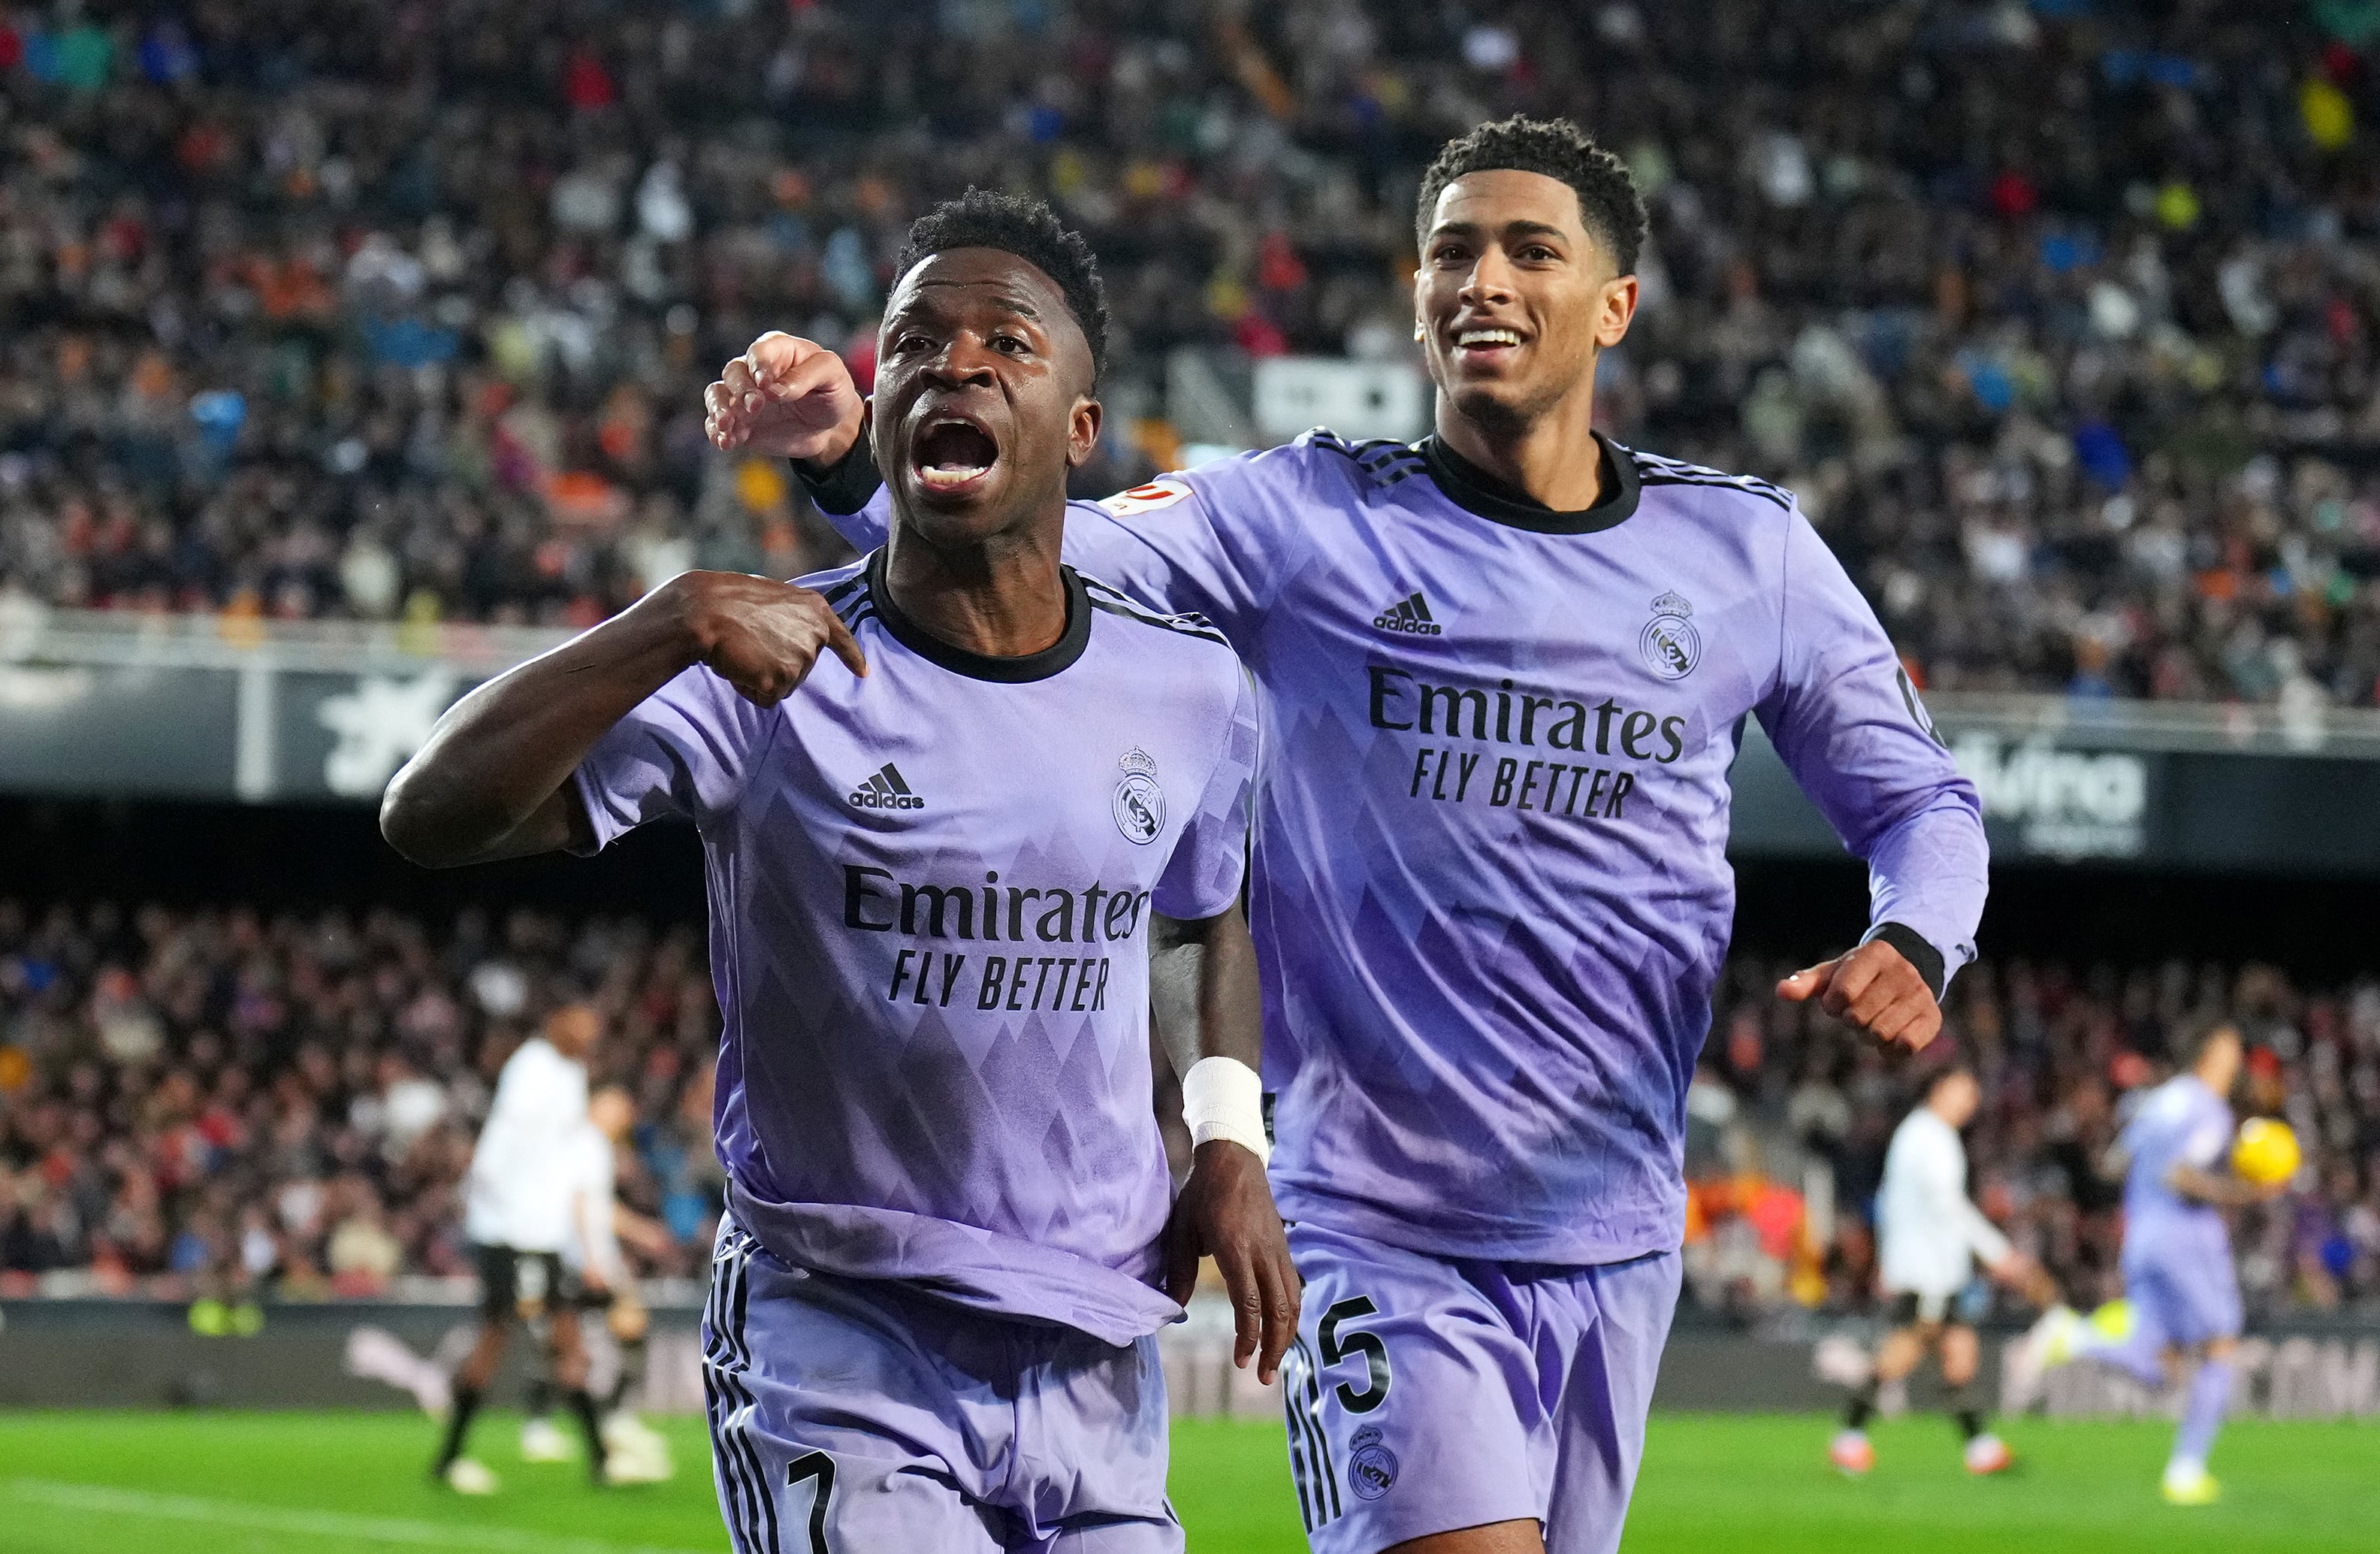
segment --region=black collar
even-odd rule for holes
[[[1066,627],[1058,640],[1046,650],[1020,656],[985,655],[953,645],[933,635],[899,608],[886,581],[886,550],[880,548],[868,556],[866,567],[867,587],[883,627],[899,644],[935,665],[965,677],[994,683],[1021,684],[1050,678],[1070,667],[1084,654],[1089,639],[1092,612],[1082,582],[1071,567],[1060,566],[1066,601]]]
[[[1585,510],[1560,513],[1467,460],[1433,434],[1416,443],[1432,479],[1448,497],[1467,511],[1497,523],[1545,534],[1579,534],[1603,531],[1626,520],[1636,511],[1641,487],[1634,463],[1599,432],[1593,433],[1601,456],[1601,489],[1597,502]]]

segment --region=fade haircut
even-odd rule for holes
[[[1059,286],[1090,351],[1095,388],[1105,366],[1109,316],[1103,283],[1094,253],[1079,233],[1064,227],[1051,208],[1043,200],[970,187],[962,197],[942,202],[912,223],[894,265],[895,277],[905,276],[917,264],[937,254],[959,249],[984,248],[1007,252],[1034,265]]]
[[[1646,229],[1645,207],[1624,164],[1568,120],[1538,120],[1517,116],[1483,125],[1446,144],[1423,176],[1416,209],[1416,245],[1426,242],[1439,196],[1450,183],[1469,174],[1493,170],[1516,170],[1542,175],[1565,183],[1576,192],[1585,230],[1609,252],[1618,275],[1633,274]]]

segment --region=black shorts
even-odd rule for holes
[[[1892,1293],[1886,1309],[1888,1323],[1893,1329],[1907,1328],[1924,1324],[1945,1323],[1951,1326],[1964,1326],[1951,1315],[1957,1300],[1953,1296],[1924,1295],[1912,1290]]]
[[[558,1253],[524,1251],[504,1246],[481,1244],[473,1247],[481,1286],[480,1312],[488,1318],[534,1317],[571,1299],[572,1293]]]

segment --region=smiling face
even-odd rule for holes
[[[967,247],[933,255],[912,269],[894,288],[882,326],[872,427],[875,452],[903,521],[935,545],[974,543],[1062,515],[1066,472],[1087,459],[1096,443],[1101,411],[1091,395],[1093,372],[1089,348],[1059,285],[1031,262],[1000,249]]]
[[[1416,322],[1431,376],[1456,413],[1491,431],[1509,434],[1524,430],[1592,383],[1597,351],[1617,344],[1625,333],[1638,297],[1634,277],[1616,275],[1609,254],[1585,228],[1576,191],[1560,179],[1531,172],[1495,168],[1469,174],[1448,184],[1438,201],[1424,240],[1415,284]]]

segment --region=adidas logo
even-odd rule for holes
[[[1407,598],[1395,603],[1375,618],[1372,624],[1378,629],[1411,635],[1439,636],[1442,634],[1442,627],[1434,621],[1423,594],[1417,590]]]
[[[878,809],[920,810],[926,807],[925,801],[912,792],[893,764],[889,762],[855,788],[847,796],[849,803],[857,807]]]

